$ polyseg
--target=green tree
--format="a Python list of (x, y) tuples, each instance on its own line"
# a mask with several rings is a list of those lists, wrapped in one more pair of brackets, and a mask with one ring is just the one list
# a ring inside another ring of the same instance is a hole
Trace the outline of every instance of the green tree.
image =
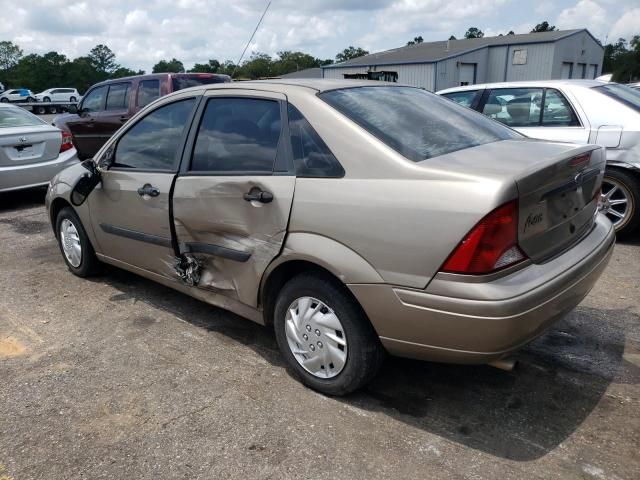
[(507, 35), (515, 35), (515, 34), (513, 30), (510, 30)]
[(120, 78), (132, 76), (137, 75), (141, 75), (145, 74), (145, 71), (141, 70), (135, 71), (131, 69), (124, 67), (119, 67), (119, 68), (112, 72), (110, 76), (110, 78)]
[(640, 35), (635, 35), (628, 44), (625, 39), (620, 38), (616, 43), (605, 45), (604, 52), (603, 72), (612, 73), (612, 80), (620, 82), (630, 82), (640, 79)]
[(23, 55), (23, 51), (15, 44), (10, 41), (0, 41), (0, 70), (6, 71), (15, 66)]
[(466, 39), (479, 38), (483, 38), (484, 34), (481, 30), (476, 27), (470, 27), (467, 31), (464, 36)]
[(456, 40), (456, 37), (453, 35), (451, 35), (448, 40)]
[(351, 59), (363, 56), (369, 54), (369, 52), (359, 47), (348, 46), (350, 47), (346, 48), (341, 52), (336, 55), (336, 62), (344, 62)]
[(193, 68), (188, 71), (194, 73), (217, 73), (221, 69), (221, 65), (219, 61), (211, 58), (208, 62), (209, 63), (201, 64), (196, 63)]
[(152, 73), (184, 73), (185, 69), (182, 62), (174, 58), (170, 60), (162, 60), (157, 63), (153, 66)]
[(407, 42), (407, 46), (414, 45), (422, 43), (424, 41), (422, 36), (417, 36), (412, 40)]
[(550, 26), (548, 22), (547, 21), (543, 21), (543, 22), (538, 24), (532, 29), (531, 33), (542, 32), (553, 31), (557, 30), (555, 26)]
[(115, 53), (105, 45), (99, 44), (90, 50), (88, 57), (91, 61), (93, 66), (97, 71), (105, 74), (109, 74), (118, 69), (119, 67), (115, 60)]
[(276, 72), (274, 70), (274, 62), (269, 54), (257, 52), (252, 54), (250, 58), (244, 62), (240, 68), (236, 72), (238, 77), (241, 78), (257, 79), (261, 78), (277, 76)]

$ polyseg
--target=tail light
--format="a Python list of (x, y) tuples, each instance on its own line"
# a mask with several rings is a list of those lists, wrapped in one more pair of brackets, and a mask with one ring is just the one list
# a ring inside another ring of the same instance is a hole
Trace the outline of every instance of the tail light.
[(518, 219), (518, 202), (514, 200), (503, 205), (490, 213), (479, 222), (465, 237), (452, 253), (442, 267), (442, 272), (466, 274), (487, 274), (513, 265), (527, 258), (517, 245)]
[(66, 132), (62, 132), (62, 142), (60, 148), (59, 153), (62, 153), (69, 150), (73, 148), (72, 137), (71, 133)]

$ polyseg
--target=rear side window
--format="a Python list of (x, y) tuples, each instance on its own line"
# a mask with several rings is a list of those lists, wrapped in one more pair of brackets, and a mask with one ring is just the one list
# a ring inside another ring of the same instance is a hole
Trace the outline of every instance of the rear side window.
[(0, 107), (0, 128), (41, 125), (44, 123), (41, 119), (19, 107), (8, 106), (6, 107)]
[(478, 92), (476, 89), (472, 91), (466, 91), (447, 93), (443, 94), (443, 96), (463, 106), (467, 107), (471, 107), (475, 99)]
[(119, 139), (116, 149), (114, 167), (137, 169), (162, 170), (176, 170), (178, 152), (182, 147), (182, 136), (196, 99), (187, 99), (162, 106), (146, 115), (131, 128)]
[(227, 173), (244, 173), (248, 172), (271, 173), (275, 162), (281, 130), (280, 103), (274, 100), (247, 98), (211, 98), (207, 104), (199, 128), (192, 158), (191, 171)]
[(140, 82), (138, 86), (137, 101), (138, 107), (143, 107), (147, 105), (156, 99), (160, 97), (160, 84), (159, 80), (155, 79), (156, 80), (145, 80)]
[(558, 91), (553, 89), (546, 89), (544, 97), (544, 107), (542, 117), (542, 126), (558, 127), (559, 126), (579, 126), (580, 123), (573, 109), (566, 98)]
[(103, 110), (104, 106), (105, 97), (107, 92), (107, 86), (102, 86), (94, 89), (89, 92), (85, 97), (82, 103), (82, 110), (92, 112)]
[(106, 109), (111, 110), (126, 109), (128, 106), (128, 94), (130, 83), (119, 83), (117, 84), (113, 84), (109, 86), (109, 90), (107, 98)]
[(290, 104), (288, 106), (288, 117), (292, 148), (296, 175), (304, 177), (341, 177), (345, 174), (342, 167), (326, 145), (310, 124), (297, 108)]
[(475, 112), (421, 89), (409, 87), (361, 87), (327, 91), (319, 95), (323, 100), (408, 159), (417, 162), (433, 157), (484, 144), (512, 138), (520, 138), (521, 135)]
[(172, 83), (173, 91), (175, 91), (191, 87), (210, 84), (230, 82), (230, 77), (226, 75), (194, 75), (192, 76), (188, 76), (172, 77)]
[(601, 85), (593, 88), (605, 95), (615, 99), (633, 109), (640, 112), (640, 91), (623, 85), (612, 83)]
[(543, 92), (543, 88), (509, 88), (505, 89), (492, 89), (483, 109), (484, 114), (511, 127), (516, 127), (539, 126)]

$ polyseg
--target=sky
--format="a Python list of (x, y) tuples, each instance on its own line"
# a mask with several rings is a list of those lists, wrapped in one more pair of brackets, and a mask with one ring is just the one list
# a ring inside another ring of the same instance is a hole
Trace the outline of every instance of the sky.
[[(332, 58), (350, 44), (373, 52), (399, 47), (420, 34), (425, 41), (446, 40), (451, 34), (461, 39), (468, 27), (476, 26), (490, 36), (508, 32), (527, 33), (538, 23), (546, 20), (560, 29), (588, 28), (592, 34), (603, 42), (640, 35), (640, 0), (298, 0), (274, 0), (247, 53), (262, 52), (274, 55), (281, 50), (300, 50), (321, 58)], [(203, 63), (212, 58), (237, 62), (268, 0), (47, 0), (0, 0), (0, 40), (14, 41), (27, 53), (44, 53), (53, 50), (73, 58), (86, 54), (95, 44), (106, 44), (115, 52), (117, 62), (126, 67), (148, 71), (160, 59), (178, 58), (189, 68), (195, 63)]]

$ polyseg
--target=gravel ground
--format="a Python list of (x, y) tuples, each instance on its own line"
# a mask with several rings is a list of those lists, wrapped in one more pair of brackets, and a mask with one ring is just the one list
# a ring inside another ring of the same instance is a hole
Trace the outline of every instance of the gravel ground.
[(77, 279), (65, 268), (42, 206), (44, 191), (0, 195), (0, 384), (0, 479), (29, 479), (308, 478), (639, 479), (640, 470), (640, 236), (619, 242), (609, 267), (592, 293), (575, 311), (519, 354), (520, 364), (512, 374), (485, 366), (455, 366), (390, 359), (377, 379), (367, 389), (343, 399), (327, 398), (303, 387), (286, 372), (270, 330), (124, 271), (109, 268), (103, 276), (90, 280)]

